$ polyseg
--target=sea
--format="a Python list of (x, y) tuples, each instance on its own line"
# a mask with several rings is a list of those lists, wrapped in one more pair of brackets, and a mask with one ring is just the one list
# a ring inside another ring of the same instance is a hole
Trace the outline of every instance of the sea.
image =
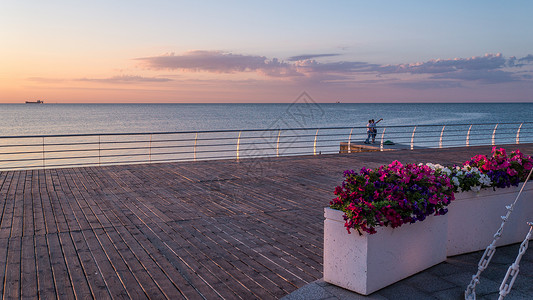
[(440, 103), (436, 104), (348, 103), (326, 103), (305, 102), (301, 103), (248, 104), (48, 104), (0, 104), (0, 136), (50, 135), (57, 134), (136, 133), (225, 130), (285, 128), (365, 127), (369, 119), (383, 119), (379, 126), (476, 124), (491, 123), (515, 123), (533, 121), (533, 103)]

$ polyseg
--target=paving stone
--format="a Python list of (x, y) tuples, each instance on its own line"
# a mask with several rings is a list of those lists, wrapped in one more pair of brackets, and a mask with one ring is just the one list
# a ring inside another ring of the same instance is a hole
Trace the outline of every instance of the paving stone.
[(334, 295), (329, 292), (323, 287), (315, 283), (311, 283), (286, 296), (281, 299), (286, 300), (303, 300), (314, 299), (318, 300), (335, 298)]
[(456, 285), (448, 281), (443, 280), (439, 277), (431, 274), (428, 272), (422, 272), (403, 280), (398, 284), (404, 284), (409, 285), (417, 289), (430, 294), (436, 292), (456, 287)]
[(376, 292), (376, 294), (384, 297), (388, 299), (401, 300), (410, 300), (414, 299), (421, 300), (426, 300), (435, 299), (435, 297), (420, 290), (405, 284), (395, 284), (390, 286)]

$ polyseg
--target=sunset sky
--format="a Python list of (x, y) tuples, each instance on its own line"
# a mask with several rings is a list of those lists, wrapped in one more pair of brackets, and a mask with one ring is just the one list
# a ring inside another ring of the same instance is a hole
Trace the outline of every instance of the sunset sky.
[(121, 103), (290, 102), (305, 90), (315, 101), (323, 102), (533, 102), (533, 1), (214, 1), (15, 1), (0, 1), (0, 103), (19, 103), (28, 100), (42, 99), (49, 103)]

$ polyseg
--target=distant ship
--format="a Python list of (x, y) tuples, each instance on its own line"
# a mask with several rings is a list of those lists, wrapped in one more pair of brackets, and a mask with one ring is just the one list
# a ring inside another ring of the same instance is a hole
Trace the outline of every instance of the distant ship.
[(29, 104), (44, 104), (44, 101), (40, 100), (36, 100), (38, 101), (27, 101), (24, 103)]

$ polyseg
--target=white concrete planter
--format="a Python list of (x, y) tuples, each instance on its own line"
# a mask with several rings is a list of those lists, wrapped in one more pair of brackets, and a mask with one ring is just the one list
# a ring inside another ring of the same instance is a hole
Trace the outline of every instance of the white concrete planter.
[[(501, 216), (504, 216), (507, 212), (506, 206), (513, 203), (522, 185), (521, 183), (519, 187), (515, 187), (493, 190), (493, 188), (482, 190), (478, 193), (474, 192), (465, 192), (456, 194), (456, 198), (448, 207), (448, 229), (447, 256), (452, 256), (485, 249), (491, 242), (502, 221)], [(529, 182), (526, 186), (507, 222), (504, 228), (503, 233), (495, 246), (501, 246), (521, 242), (525, 237), (529, 229), (525, 222), (529, 221), (533, 221), (533, 182)]]
[(377, 233), (372, 235), (365, 234), (361, 237), (355, 230), (349, 235), (345, 229), (342, 211), (325, 208), (324, 245), (324, 277), (325, 281), (361, 294), (366, 295), (446, 260), (447, 215), (441, 216), (430, 216), (426, 220), (412, 224), (406, 224), (397, 228), (383, 227), (377, 228)]

